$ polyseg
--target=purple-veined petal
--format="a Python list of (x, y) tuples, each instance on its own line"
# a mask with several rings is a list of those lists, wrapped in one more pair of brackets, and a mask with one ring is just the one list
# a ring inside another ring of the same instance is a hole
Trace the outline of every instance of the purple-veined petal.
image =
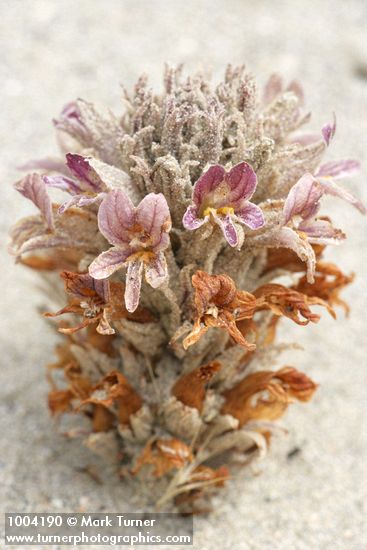
[(161, 236), (160, 240), (152, 247), (152, 250), (156, 252), (162, 251), (166, 249), (167, 249), (170, 244), (170, 237), (168, 233), (162, 233)]
[(58, 210), (59, 214), (63, 214), (67, 209), (73, 206), (80, 207), (88, 206), (102, 201), (106, 194), (104, 193), (100, 193), (93, 197), (82, 195), (75, 195), (69, 200), (65, 202), (60, 206)]
[(344, 233), (340, 229), (334, 228), (330, 221), (326, 219), (317, 219), (313, 218), (311, 219), (305, 220), (299, 225), (298, 230), (303, 232), (307, 234), (308, 241), (313, 244), (319, 244), (323, 245), (334, 244), (338, 244), (343, 241), (346, 237)]
[(106, 190), (106, 186), (95, 170), (90, 166), (88, 158), (77, 154), (68, 153), (66, 156), (67, 161), (67, 165), (72, 174), (78, 179), (85, 184), (85, 190), (89, 190), (97, 193)]
[(228, 244), (232, 247), (237, 247), (239, 244), (239, 237), (238, 232), (233, 222), (233, 220), (230, 214), (223, 216), (218, 215), (213, 213), (213, 216), (215, 221), (221, 229), (224, 236)]
[(161, 235), (170, 231), (171, 227), (171, 219), (168, 204), (163, 194), (150, 193), (144, 197), (136, 209), (136, 221), (146, 232), (151, 237), (152, 245), (153, 247), (161, 241)]
[(360, 168), (360, 164), (358, 161), (350, 159), (345, 159), (347, 160), (331, 161), (320, 166), (315, 175), (315, 177), (332, 177), (335, 179), (339, 179), (348, 176), (352, 176), (359, 172)]
[(130, 241), (130, 238), (128, 234), (129, 231), (135, 223), (135, 208), (132, 202), (126, 194), (121, 190), (113, 190), (106, 195), (99, 209), (98, 216), (98, 223), (100, 231), (109, 242), (114, 245), (119, 245)]
[(325, 142), (328, 147), (335, 134), (336, 130), (336, 120), (335, 113), (333, 113), (333, 121), (332, 123), (328, 123), (322, 127), (322, 135)]
[(49, 172), (57, 172), (62, 174), (66, 176), (70, 176), (70, 172), (64, 161), (58, 158), (46, 157), (44, 158), (31, 160), (24, 164), (19, 166), (18, 169), (23, 171), (34, 170), (43, 170)]
[(68, 192), (73, 195), (81, 193), (83, 190), (79, 184), (75, 181), (67, 177), (63, 176), (43, 176), (43, 181), (47, 186), (55, 188)]
[(235, 215), (238, 221), (249, 227), (251, 229), (255, 230), (260, 228), (264, 226), (265, 221), (263, 213), (260, 207), (255, 204), (250, 202), (246, 202), (245, 204), (235, 211)]
[(307, 279), (310, 284), (314, 283), (314, 276), (316, 263), (316, 259), (314, 251), (312, 247), (306, 238), (301, 238), (297, 232), (288, 227), (283, 227), (276, 236), (277, 247), (284, 247), (293, 250), (302, 261), (306, 262), (307, 266)]
[(193, 200), (196, 206), (199, 207), (201, 206), (204, 200), (206, 195), (207, 195), (214, 190), (224, 181), (226, 173), (224, 168), (220, 165), (213, 165), (197, 180), (194, 186), (193, 195)]
[(104, 303), (108, 303), (110, 298), (110, 284), (108, 279), (93, 279), (92, 277), (93, 282), (93, 286), (96, 292), (104, 302)]
[(37, 216), (30, 216), (20, 220), (12, 227), (10, 232), (11, 242), (9, 248), (10, 254), (18, 256), (18, 252), (24, 244), (28, 241), (43, 235), (44, 233), (44, 224), (42, 220)]
[(60, 275), (64, 281), (66, 292), (74, 297), (82, 299), (87, 297), (86, 290), (91, 290), (95, 291), (104, 303), (108, 303), (110, 296), (110, 286), (108, 278), (99, 280), (93, 278), (87, 273), (78, 273), (63, 271)]
[(310, 174), (304, 174), (291, 189), (285, 201), (283, 212), (284, 212), (284, 223), (288, 223), (291, 218), (296, 215), (300, 215), (304, 218), (310, 217), (316, 213), (319, 205), (319, 201), (323, 194), (323, 190), (315, 178)]
[(189, 230), (196, 230), (209, 220), (209, 216), (206, 216), (200, 219), (197, 214), (197, 207), (194, 205), (190, 205), (187, 209), (183, 217), (182, 223), (185, 228)]
[(126, 260), (132, 252), (130, 248), (126, 246), (125, 248), (119, 247), (114, 247), (100, 254), (90, 265), (88, 270), (91, 277), (95, 279), (106, 279), (116, 271), (122, 268), (125, 264)]
[(229, 188), (229, 205), (233, 206), (241, 200), (248, 200), (253, 194), (257, 185), (257, 178), (255, 172), (249, 164), (245, 162), (241, 162), (233, 167), (226, 176), (226, 182), (228, 182)]
[(144, 266), (143, 261), (138, 260), (128, 262), (126, 277), (125, 298), (125, 304), (128, 311), (132, 313), (137, 309), (139, 303), (141, 286), (143, 268)]
[(32, 201), (40, 211), (46, 222), (49, 229), (52, 230), (54, 229), (52, 210), (52, 205), (44, 182), (39, 174), (35, 173), (26, 176), (14, 185), (15, 189), (21, 193), (25, 197)]
[(341, 187), (330, 178), (320, 178), (316, 181), (318, 181), (322, 188), (324, 192), (331, 195), (336, 196), (348, 202), (358, 209), (362, 214), (366, 214), (366, 208), (360, 200), (358, 199), (351, 193), (347, 190)]
[(108, 279), (102, 279), (100, 280), (94, 279), (94, 286), (95, 290), (100, 297), (102, 298), (105, 303), (108, 303), (110, 299), (110, 284)]
[(163, 284), (167, 280), (168, 276), (168, 271), (166, 259), (163, 252), (158, 252), (150, 262), (145, 264), (145, 278), (149, 285), (153, 288), (157, 288)]
[(63, 108), (60, 114), (58, 119), (53, 119), (54, 126), (59, 129), (68, 131), (71, 127), (76, 131), (83, 132), (86, 130), (85, 126), (83, 122), (79, 106), (77, 101), (73, 101), (66, 104)]
[(70, 150), (79, 151), (85, 148), (93, 147), (94, 143), (93, 131), (97, 130), (95, 125), (99, 123), (96, 119), (90, 120), (82, 110), (88, 104), (79, 98), (78, 100), (70, 103), (65, 106), (58, 118), (53, 120), (53, 122), (57, 130), (57, 138), (61, 150), (65, 153), (72, 151)]
[[(72, 102), (67, 103), (63, 108), (60, 115), (60, 118), (65, 118), (71, 120), (77, 120), (75, 121), (81, 122), (80, 110), (79, 109), (76, 101), (72, 101)], [(58, 120), (54, 120), (55, 127), (58, 123)]]

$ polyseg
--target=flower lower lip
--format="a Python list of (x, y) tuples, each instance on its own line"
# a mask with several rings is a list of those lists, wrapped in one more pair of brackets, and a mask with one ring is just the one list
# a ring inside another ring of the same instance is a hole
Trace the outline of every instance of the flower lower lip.
[(126, 261), (126, 262), (135, 261), (139, 260), (144, 262), (145, 263), (149, 263), (153, 258), (155, 254), (151, 251), (147, 251), (143, 250), (145, 251), (139, 251), (135, 252), (128, 257)]

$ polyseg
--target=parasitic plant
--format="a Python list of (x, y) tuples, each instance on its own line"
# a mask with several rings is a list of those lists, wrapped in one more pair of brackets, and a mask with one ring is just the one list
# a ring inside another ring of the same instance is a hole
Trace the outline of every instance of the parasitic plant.
[[(309, 377), (289, 365), (274, 371), (274, 356), (285, 348), (275, 342), (277, 324), (283, 316), (302, 326), (320, 319), (313, 307), (322, 306), (334, 317), (334, 305), (345, 305), (338, 292), (353, 279), (323, 259), (325, 246), (342, 243), (346, 235), (319, 211), (324, 194), (340, 197), (364, 213), (364, 206), (336, 180), (353, 175), (360, 166), (353, 160), (321, 162), (336, 132), (335, 118), (317, 134), (304, 133), (301, 129), (311, 116), (303, 108), (303, 90), (296, 81), (284, 88), (280, 78), (272, 75), (261, 95), (245, 68), (228, 67), (223, 82), (214, 88), (202, 75), (184, 78), (181, 69), (165, 69), (163, 94), (155, 95), (142, 76), (131, 94), (124, 91), (125, 110), (121, 119), (81, 99), (67, 105), (54, 122), (62, 156), (31, 161), (23, 169), (28, 172), (14, 187), (40, 210), (38, 214), (20, 220), (12, 230), (11, 251), (21, 263), (42, 273), (56, 309), (45, 314), (64, 336), (56, 348), (57, 362), (49, 366), (51, 385), (49, 407), (52, 414), (77, 422), (68, 435), (82, 437), (85, 445), (114, 461), (122, 477), (136, 481), (136, 492), (149, 492), (152, 501), (162, 506), (175, 504), (182, 512), (202, 511), (209, 495), (221, 487), (235, 469), (265, 455), (279, 418), (293, 401), (309, 401), (317, 386)], [(58, 203), (51, 201), (52, 192), (63, 199)]]

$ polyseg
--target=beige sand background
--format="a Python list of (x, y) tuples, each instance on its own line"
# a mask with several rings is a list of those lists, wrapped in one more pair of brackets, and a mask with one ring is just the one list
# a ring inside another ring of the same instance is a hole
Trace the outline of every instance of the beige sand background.
[[(66, 101), (79, 96), (120, 108), (119, 82), (131, 86), (142, 71), (150, 74), (152, 84), (159, 87), (162, 64), (184, 62), (189, 70), (213, 68), (214, 79), (223, 72), (226, 62), (246, 63), (262, 83), (270, 72), (277, 70), (287, 78), (297, 77), (303, 81), (316, 130), (329, 119), (334, 109), (338, 116), (338, 133), (328, 158), (355, 156), (364, 162), (364, 173), (346, 184), (367, 203), (367, 3), (363, 0), (336, 1), (248, 0), (0, 0), (1, 156), (1, 306), (0, 342), (1, 350), (0, 450), (1, 508), (8, 511), (126, 511), (134, 509), (133, 496), (111, 476), (100, 486), (77, 469), (92, 462), (89, 452), (57, 435), (46, 407), (47, 386), (43, 365), (51, 360), (55, 337), (34, 310), (43, 303), (33, 274), (14, 264), (5, 251), (9, 226), (18, 218), (32, 211), (32, 207), (10, 187), (17, 176), (15, 164), (56, 152), (51, 121)], [(230, 484), (226, 501), (217, 499), (212, 517), (195, 519), (195, 549), (287, 549), (361, 550), (367, 547), (366, 518), (367, 469), (366, 402), (367, 373), (366, 354), (366, 219), (336, 199), (329, 205), (335, 220), (350, 236), (347, 244), (329, 253), (329, 258), (358, 275), (355, 284), (344, 292), (353, 309), (349, 320), (336, 323), (325, 315), (319, 325), (305, 328), (287, 324), (282, 336), (285, 341), (298, 341), (306, 351), (287, 354), (282, 364), (295, 364), (321, 384), (312, 404), (294, 406), (283, 422), (291, 433), (277, 442), (269, 458), (257, 466), (258, 477), (248, 474)], [(301, 451), (291, 459), (286, 454), (297, 446)]]

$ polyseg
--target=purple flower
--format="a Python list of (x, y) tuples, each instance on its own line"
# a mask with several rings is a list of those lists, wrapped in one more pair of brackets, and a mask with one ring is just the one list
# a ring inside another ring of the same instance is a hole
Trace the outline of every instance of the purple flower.
[(26, 176), (14, 185), (15, 189), (25, 197), (32, 201), (40, 211), (50, 231), (54, 231), (54, 226), (52, 210), (52, 204), (47, 192), (45, 184), (39, 174), (35, 173)]
[(151, 193), (144, 197), (136, 209), (128, 196), (121, 190), (114, 190), (106, 195), (99, 209), (98, 218), (99, 229), (113, 247), (99, 255), (89, 267), (89, 274), (96, 279), (105, 279), (124, 266), (127, 266), (125, 297), (126, 308), (131, 312), (135, 311), (139, 302), (142, 274), (144, 269), (146, 281), (154, 288), (161, 286), (168, 279), (168, 273), (166, 261), (163, 251), (168, 247), (170, 242), (168, 234), (171, 228), (171, 220), (168, 206), (165, 197), (161, 194)]
[(54, 126), (58, 129), (64, 131), (68, 132), (72, 131), (75, 136), (79, 136), (81, 138), (85, 138), (88, 134), (88, 130), (83, 122), (82, 117), (79, 106), (77, 101), (72, 101), (65, 105), (62, 110), (60, 114), (58, 119), (53, 119)]
[(348, 191), (339, 186), (333, 179), (337, 179), (346, 175), (355, 174), (360, 165), (355, 161), (349, 160), (344, 161), (330, 162), (321, 166), (314, 176), (308, 173), (301, 177), (299, 181), (292, 187), (285, 202), (284, 208), (285, 224), (293, 217), (298, 215), (304, 220), (309, 219), (315, 215), (319, 209), (321, 197), (326, 194), (337, 196), (350, 203), (358, 209), (361, 213), (366, 214), (366, 209), (363, 204)]
[(76, 206), (81, 207), (100, 202), (108, 191), (112, 188), (100, 175), (98, 171), (94, 166), (97, 163), (103, 165), (105, 173), (108, 169), (108, 175), (113, 174), (115, 180), (120, 179), (121, 183), (129, 181), (129, 176), (120, 170), (114, 167), (110, 167), (91, 157), (84, 157), (78, 154), (67, 153), (66, 157), (68, 170), (76, 179), (64, 176), (43, 176), (44, 181), (48, 186), (58, 188), (67, 192), (73, 197), (61, 205), (59, 212), (62, 213), (72, 206)]
[(366, 214), (366, 209), (363, 204), (348, 191), (339, 186), (333, 179), (337, 179), (349, 175), (355, 174), (359, 168), (359, 163), (352, 160), (342, 160), (324, 164), (317, 171), (315, 176), (309, 173), (302, 176), (298, 182), (292, 187), (284, 204), (284, 224), (288, 223), (292, 218), (299, 217), (300, 221), (297, 229), (307, 234), (311, 242), (323, 244), (327, 244), (331, 241), (339, 240), (345, 236), (339, 230), (335, 229), (328, 220), (315, 218), (320, 206), (320, 199), (326, 194), (337, 196), (348, 202), (358, 209), (361, 213)]
[(225, 238), (230, 246), (235, 247), (239, 245), (239, 235), (235, 223), (240, 223), (254, 230), (261, 228), (264, 224), (264, 217), (261, 209), (249, 201), (256, 188), (257, 178), (255, 173), (249, 164), (243, 162), (236, 165), (227, 173), (221, 165), (213, 165), (201, 176), (194, 186), (192, 198), (193, 202), (187, 209), (183, 218), (183, 226), (189, 230), (195, 230), (210, 221), (216, 223), (221, 229)]
[(360, 168), (360, 164), (357, 160), (347, 159), (346, 160), (332, 161), (326, 163), (319, 167), (315, 175), (316, 178), (331, 178), (338, 179), (342, 178), (346, 176), (352, 176), (359, 172)]
[(312, 174), (304, 174), (291, 189), (286, 199), (283, 210), (284, 216), (284, 223), (287, 224), (290, 220), (296, 216), (300, 216), (304, 220), (311, 218), (316, 214), (320, 206), (319, 202), (323, 194), (323, 190), (321, 186), (317, 181)]
[(326, 216), (321, 218), (313, 218), (302, 221), (298, 226), (298, 230), (307, 235), (308, 243), (325, 245), (330, 244), (337, 244), (344, 240), (347, 236), (339, 229), (334, 227), (331, 222)]

